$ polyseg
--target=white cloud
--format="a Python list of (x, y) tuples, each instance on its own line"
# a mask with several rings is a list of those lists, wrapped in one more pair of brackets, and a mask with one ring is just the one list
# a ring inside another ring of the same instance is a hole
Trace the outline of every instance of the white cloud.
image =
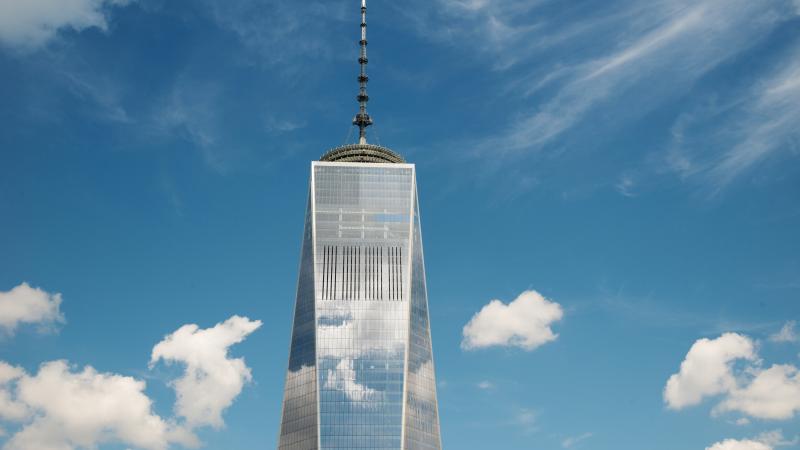
[(681, 365), (680, 372), (670, 377), (663, 392), (664, 400), (671, 409), (679, 409), (700, 403), (705, 397), (712, 396), (727, 392), (736, 387), (736, 382), (733, 372), (733, 362), (739, 359), (754, 360), (756, 356), (753, 342), (748, 338), (739, 334), (727, 333), (714, 340), (700, 339), (692, 346)]
[(201, 444), (194, 434), (194, 428), (207, 425), (218, 427), (223, 424), (221, 414), (233, 401), (251, 375), (243, 359), (232, 359), (227, 356), (228, 347), (241, 341), (260, 326), (261, 322), (236, 316), (210, 329), (200, 329), (195, 325), (183, 326), (154, 347), (151, 361), (181, 362), (186, 365), (184, 375), (173, 383), (177, 393), (176, 414), (186, 420), (165, 419), (154, 413), (152, 401), (145, 393), (145, 381), (113, 373), (101, 373), (89, 365), (80, 370), (64, 361), (52, 361), (42, 364), (35, 376), (0, 360), (0, 420), (19, 427), (3, 446), (3, 450), (63, 450), (92, 449), (105, 444), (121, 444), (145, 450), (167, 450), (173, 443), (195, 448)]
[(229, 358), (228, 353), (229, 347), (242, 341), (263, 324), (260, 320), (252, 321), (246, 317), (235, 316), (208, 329), (200, 329), (196, 324), (186, 325), (166, 337), (152, 349), (151, 366), (161, 360), (170, 363), (177, 362), (185, 365), (185, 372), (183, 376), (172, 383), (177, 395), (175, 410), (177, 414), (186, 419), (187, 426), (194, 427), (208, 425), (218, 428), (224, 425), (222, 413), (240, 393), (245, 383), (251, 381), (251, 373), (243, 358)]
[(25, 373), (22, 369), (10, 365), (0, 360), (0, 419), (8, 421), (19, 421), (27, 418), (30, 414), (29, 408), (24, 404), (14, 399), (11, 390), (11, 384), (23, 377)]
[[(698, 404), (708, 397), (723, 396), (712, 411), (714, 415), (730, 412), (738, 412), (753, 418), (768, 420), (785, 420), (793, 418), (796, 412), (800, 411), (800, 370), (792, 365), (774, 365), (767, 369), (762, 369), (752, 341), (748, 337), (728, 332), (715, 340), (699, 339), (691, 348), (682, 364), (679, 372), (670, 377), (664, 390), (664, 400), (668, 407), (676, 410)], [(738, 360), (744, 362), (740, 368), (735, 365)]]
[(721, 442), (716, 443), (706, 448), (706, 450), (773, 450), (773, 447), (758, 441), (748, 440), (740, 440), (728, 439)]
[(68, 29), (79, 31), (89, 28), (98, 28), (105, 31), (108, 26), (108, 12), (111, 7), (128, 4), (128, 0), (0, 0), (0, 41), (8, 45), (25, 49), (32, 49), (43, 45), (61, 30)]
[(64, 322), (64, 317), (60, 311), (60, 306), (62, 299), (60, 293), (50, 294), (38, 288), (33, 288), (26, 283), (22, 283), (7, 292), (0, 292), (0, 330), (12, 335), (20, 324), (36, 324), (45, 328), (54, 324)]
[(772, 450), (776, 447), (795, 445), (799, 441), (795, 438), (792, 442), (786, 439), (780, 429), (762, 433), (754, 439), (737, 440), (733, 439), (728, 439), (714, 444), (706, 448), (706, 450)]
[(796, 321), (789, 321), (782, 327), (780, 331), (770, 336), (769, 339), (770, 341), (780, 343), (787, 343), (796, 342), (799, 340), (798, 336), (796, 332)]
[(493, 300), (472, 317), (470, 321), (463, 328), (462, 348), (469, 350), (495, 346), (519, 347), (525, 350), (529, 351), (554, 340), (558, 337), (551, 328), (552, 324), (560, 320), (563, 316), (563, 311), (560, 305), (545, 298), (537, 292), (530, 290), (522, 293), (513, 301), (506, 305), (501, 300)]
[(756, 372), (755, 378), (743, 387), (738, 387), (731, 390), (728, 397), (714, 409), (718, 412), (737, 411), (755, 417), (763, 419), (783, 420), (792, 418), (796, 412), (800, 410), (800, 372), (796, 367), (789, 365), (774, 365), (768, 369)]
[(32, 419), (7, 441), (3, 450), (70, 450), (78, 448), (94, 448), (103, 443), (120, 443), (148, 450), (166, 450), (170, 443), (180, 443), (187, 446), (196, 446), (197, 440), (191, 433), (164, 420), (152, 412), (152, 402), (144, 393), (145, 383), (134, 378), (108, 373), (100, 373), (88, 366), (80, 371), (73, 371), (65, 361), (53, 361), (41, 365), (38, 374), (31, 376), (16, 368), (17, 385), (15, 401), (23, 405), (33, 413)]

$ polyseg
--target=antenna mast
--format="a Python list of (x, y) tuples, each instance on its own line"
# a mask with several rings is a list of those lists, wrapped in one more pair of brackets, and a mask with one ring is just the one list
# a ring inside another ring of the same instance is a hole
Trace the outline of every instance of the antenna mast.
[(360, 73), (358, 79), (360, 88), (357, 98), (359, 105), (359, 111), (353, 120), (353, 125), (359, 126), (359, 144), (366, 144), (366, 128), (371, 125), (373, 122), (366, 109), (369, 98), (367, 94), (367, 89), (368, 77), (366, 73), (366, 67), (368, 62), (367, 53), (367, 39), (366, 32), (367, 28), (366, 17), (366, 0), (362, 0), (361, 5), (361, 33), (359, 62), (360, 68)]

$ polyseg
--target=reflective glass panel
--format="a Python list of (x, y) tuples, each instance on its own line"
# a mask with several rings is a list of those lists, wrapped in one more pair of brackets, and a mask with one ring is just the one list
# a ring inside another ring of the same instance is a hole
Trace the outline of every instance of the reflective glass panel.
[(413, 168), (409, 165), (314, 163), (314, 188), (317, 306), (317, 351), (321, 449), (401, 449), (405, 350), (408, 332), (408, 311), (410, 263), (410, 237), (412, 222)]
[(279, 447), (288, 450), (313, 449), (440, 450), (439, 427), (419, 216), (417, 207), (414, 166), (410, 164), (378, 164), (314, 162), (312, 166), (311, 192), (304, 236), (296, 307)]

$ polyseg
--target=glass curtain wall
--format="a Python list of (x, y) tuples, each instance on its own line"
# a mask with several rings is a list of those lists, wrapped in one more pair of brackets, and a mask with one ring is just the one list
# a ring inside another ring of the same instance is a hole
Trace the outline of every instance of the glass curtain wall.
[[(413, 165), (313, 162), (312, 167), (310, 208), (305, 225), (313, 231), (305, 236), (297, 305), (279, 446), (280, 450), (321, 449), (426, 450), (440, 449), (435, 385), (428, 319), (427, 300)], [(313, 307), (309, 309), (306, 302), (313, 298)], [(306, 327), (310, 316), (313, 327)]]

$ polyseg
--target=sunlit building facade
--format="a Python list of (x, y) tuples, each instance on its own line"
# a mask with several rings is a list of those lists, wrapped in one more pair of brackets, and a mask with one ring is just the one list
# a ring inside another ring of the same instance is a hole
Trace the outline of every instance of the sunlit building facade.
[(307, 208), (299, 278), (279, 444), (280, 450), (342, 449), (408, 450), (437, 450), (441, 448), (419, 211), (416, 188), (415, 168), (387, 149), (367, 144), (358, 144), (334, 150), (311, 166), (310, 193)]

